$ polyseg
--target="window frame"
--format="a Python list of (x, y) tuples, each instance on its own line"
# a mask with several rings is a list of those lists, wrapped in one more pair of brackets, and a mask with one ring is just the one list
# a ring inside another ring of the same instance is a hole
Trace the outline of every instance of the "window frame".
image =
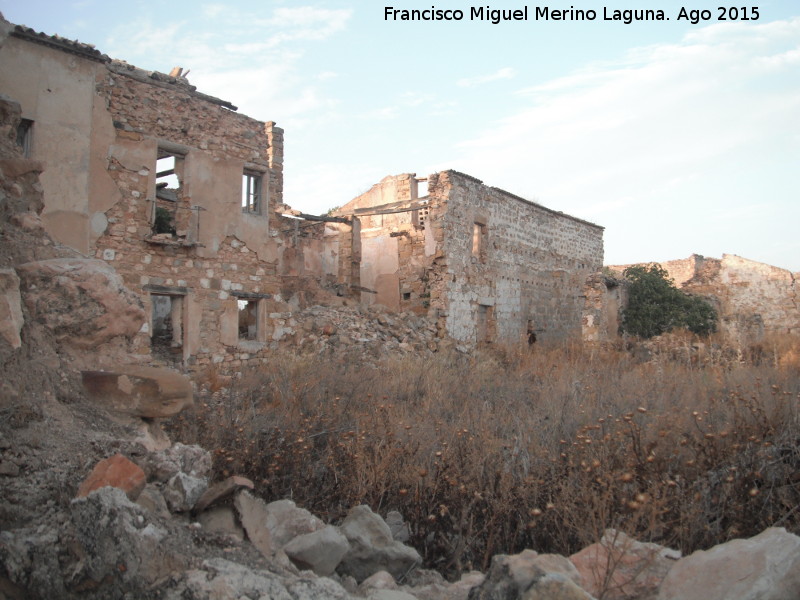
[(258, 215), (266, 214), (263, 208), (264, 192), (264, 173), (251, 169), (244, 168), (242, 176), (242, 186), (240, 202), (243, 214)]

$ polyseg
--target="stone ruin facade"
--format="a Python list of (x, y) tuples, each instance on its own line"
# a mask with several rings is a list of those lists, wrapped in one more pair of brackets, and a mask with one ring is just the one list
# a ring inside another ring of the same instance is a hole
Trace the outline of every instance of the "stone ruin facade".
[[(800, 291), (797, 286), (800, 274), (731, 254), (723, 254), (721, 259), (692, 254), (689, 258), (658, 263), (666, 270), (677, 287), (689, 293), (708, 298), (718, 310), (720, 331), (728, 340), (743, 347), (759, 342), (772, 335), (800, 335)], [(615, 266), (609, 268), (621, 273), (626, 266)]]
[(41, 178), (46, 203), (41, 218), (50, 237), (82, 257), (102, 259), (120, 274), (126, 286), (140, 297), (148, 319), (131, 344), (136, 361), (173, 364), (197, 371), (214, 365), (229, 372), (267, 359), (271, 350), (304, 329), (295, 316), (307, 306), (382, 305), (391, 310), (432, 318), (440, 336), (468, 348), (491, 342), (514, 343), (582, 336), (597, 340), (613, 329), (613, 295), (597, 276), (603, 261), (603, 228), (549, 209), (452, 170), (419, 179), (409, 174), (389, 177), (330, 217), (303, 215), (283, 204), (283, 131), (273, 122), (261, 122), (238, 113), (232, 103), (197, 92), (177, 66), (170, 74), (145, 71), (107, 56), (90, 46), (13, 25), (0, 53), (0, 88), (20, 103), (23, 117), (15, 140), (24, 153), (45, 165)]
[[(341, 265), (357, 264), (358, 270), (341, 270), (361, 292), (362, 303), (380, 303), (394, 310), (426, 314), (436, 321), (440, 334), (468, 347), (490, 342), (514, 343), (548, 339), (580, 338), (586, 325), (595, 323), (604, 312), (587, 301), (586, 280), (601, 269), (603, 258), (603, 227), (552, 210), (494, 187), (489, 187), (476, 178), (451, 170), (418, 179), (413, 173), (387, 177), (360, 196), (339, 209), (336, 214), (357, 223), (350, 261), (341, 247), (336, 253)], [(336, 224), (329, 224), (329, 232), (342, 228)], [(339, 235), (330, 237), (336, 245)], [(420, 186), (428, 187), (420, 196)]]

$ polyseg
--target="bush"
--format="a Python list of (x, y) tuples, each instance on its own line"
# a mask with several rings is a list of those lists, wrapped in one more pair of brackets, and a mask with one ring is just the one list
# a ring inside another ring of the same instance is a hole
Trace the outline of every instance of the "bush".
[(716, 330), (717, 315), (715, 309), (703, 298), (688, 295), (677, 289), (665, 270), (657, 264), (646, 266), (634, 266), (626, 268), (623, 275), (630, 283), (628, 304), (623, 313), (622, 328), (624, 332), (644, 338), (660, 335), (674, 329), (683, 327), (698, 335), (708, 335)]
[(396, 508), (411, 525), (411, 544), (423, 555), (426, 565), (451, 576), (471, 568), (486, 570), (492, 555), (531, 549), (568, 555), (600, 539), (606, 528), (617, 528), (637, 538), (692, 552), (733, 538), (753, 535), (774, 524), (800, 534), (800, 486), (793, 478), (800, 466), (800, 379), (796, 370), (765, 359), (759, 366), (727, 362), (722, 351), (675, 361), (667, 351), (652, 362), (638, 364), (628, 352), (613, 348), (551, 347), (539, 343), (534, 350), (500, 356), (445, 354), (390, 359), (373, 366), (346, 357), (277, 357), (227, 391), (206, 395), (193, 410), (173, 419), (173, 439), (203, 445), (214, 453), (216, 477), (240, 474), (255, 480), (257, 493), (269, 501), (287, 497), (333, 523), (352, 506), (365, 502), (382, 515)]

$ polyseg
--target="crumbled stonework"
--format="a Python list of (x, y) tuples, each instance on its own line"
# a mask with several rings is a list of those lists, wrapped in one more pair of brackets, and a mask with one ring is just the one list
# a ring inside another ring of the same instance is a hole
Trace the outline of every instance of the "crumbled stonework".
[[(800, 274), (731, 254), (723, 254), (721, 259), (700, 256), (695, 254), (686, 259), (669, 261), (660, 264), (674, 281), (676, 286), (689, 293), (705, 297), (712, 301), (719, 313), (721, 332), (732, 342), (742, 346), (759, 342), (770, 334), (788, 334), (797, 335), (800, 331), (800, 308), (798, 282)], [(620, 273), (627, 265), (610, 267)]]
[[(302, 310), (315, 305), (337, 308), (362, 303), (431, 319), (438, 339), (450, 338), (466, 349), (485, 342), (532, 342), (536, 337), (558, 339), (582, 335), (585, 279), (602, 265), (602, 228), (525, 200), (452, 170), (429, 176), (427, 196), (418, 196), (418, 178), (408, 174), (387, 178), (334, 216), (317, 217), (290, 210), (283, 198), (283, 130), (273, 122), (262, 122), (238, 113), (231, 103), (199, 92), (177, 67), (169, 74), (147, 71), (108, 57), (89, 46), (15, 26), (1, 51), (0, 86), (17, 94), (23, 118), (10, 134), (41, 164), (28, 161), (21, 166), (40, 173), (45, 202), (32, 212), (42, 217), (25, 221), (27, 228), (43, 227), (58, 245), (109, 264), (141, 301), (146, 318), (130, 344), (131, 361), (173, 365), (197, 373), (211, 368), (230, 373), (267, 361), (272, 351), (295, 342), (307, 348), (322, 345), (311, 330), (301, 334)], [(61, 103), (40, 102), (43, 80), (58, 78)], [(426, 340), (405, 336), (397, 339), (401, 351), (436, 348)], [(366, 336), (337, 338), (342, 344), (361, 343)], [(65, 116), (59, 106), (76, 107)]]
[[(360, 221), (359, 255), (350, 262), (360, 264), (358, 283), (363, 304), (379, 303), (391, 308), (425, 314), (438, 323), (440, 336), (448, 336), (468, 348), (484, 342), (516, 343), (538, 339), (562, 339), (581, 335), (584, 312), (584, 288), (587, 278), (601, 269), (603, 256), (602, 227), (538, 205), (456, 171), (447, 171), (427, 176), (427, 196), (418, 197), (418, 179), (410, 173), (386, 178), (336, 212)], [(340, 246), (340, 264), (346, 260)]]

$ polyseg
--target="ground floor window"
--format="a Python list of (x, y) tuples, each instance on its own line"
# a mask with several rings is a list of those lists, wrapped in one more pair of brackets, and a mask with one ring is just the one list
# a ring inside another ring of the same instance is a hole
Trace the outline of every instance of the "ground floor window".
[(173, 295), (151, 294), (151, 301), (152, 310), (151, 319), (152, 326), (151, 333), (151, 353), (158, 358), (171, 361), (182, 357), (183, 337), (183, 305), (184, 297), (180, 295)]
[(238, 331), (240, 340), (251, 341), (257, 341), (259, 338), (259, 329), (258, 300), (254, 300), (238, 299)]

